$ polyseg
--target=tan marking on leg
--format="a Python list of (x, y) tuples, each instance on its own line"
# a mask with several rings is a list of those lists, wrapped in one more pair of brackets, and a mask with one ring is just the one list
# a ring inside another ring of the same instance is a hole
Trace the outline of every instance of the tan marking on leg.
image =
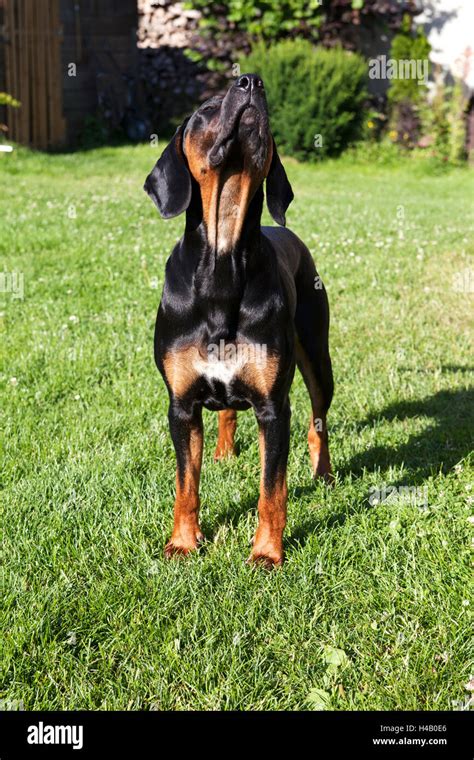
[(227, 410), (219, 411), (218, 416), (218, 438), (214, 458), (215, 461), (230, 457), (236, 454), (235, 449), (234, 441), (237, 424), (237, 412), (231, 408)]
[(176, 495), (174, 507), (174, 523), (172, 535), (165, 548), (165, 556), (169, 558), (176, 554), (186, 554), (197, 548), (203, 537), (199, 524), (199, 510), (200, 506), (199, 487), (203, 448), (203, 434), (202, 427), (191, 429), (187, 454), (187, 464), (184, 477), (180, 478), (178, 472), (176, 478)]
[(308, 434), (308, 442), (313, 473), (313, 477), (322, 477), (329, 483), (333, 481), (333, 477), (329, 453), (326, 415), (322, 393), (307, 355), (297, 338), (295, 343), (297, 363), (310, 396), (312, 409), (312, 414)]
[(249, 561), (261, 563), (268, 567), (282, 564), (284, 556), (283, 549), (283, 534), (286, 523), (287, 509), (287, 492), (286, 472), (279, 473), (275, 482), (270, 489), (265, 489), (265, 443), (264, 434), (260, 430), (259, 439), (261, 470), (260, 483), (260, 495), (258, 505), (259, 520), (252, 551)]

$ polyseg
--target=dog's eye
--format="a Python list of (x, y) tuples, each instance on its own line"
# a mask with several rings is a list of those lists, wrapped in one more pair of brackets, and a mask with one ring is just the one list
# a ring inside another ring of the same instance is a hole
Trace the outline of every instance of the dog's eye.
[(213, 112), (216, 108), (216, 106), (211, 105), (207, 105), (209, 106), (206, 106), (201, 109), (201, 113), (208, 113)]

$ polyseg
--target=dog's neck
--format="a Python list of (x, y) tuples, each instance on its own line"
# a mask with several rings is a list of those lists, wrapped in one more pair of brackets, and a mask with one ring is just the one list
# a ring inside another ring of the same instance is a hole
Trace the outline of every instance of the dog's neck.
[(246, 241), (249, 231), (255, 227), (259, 227), (261, 211), (261, 203), (258, 211), (255, 207), (254, 198), (258, 195), (262, 180), (246, 169), (245, 160), (234, 165), (230, 165), (219, 172), (202, 170), (202, 177), (200, 183), (194, 182), (192, 200), (199, 198), (199, 203), (194, 202), (188, 210), (187, 217), (186, 231), (200, 226), (201, 237), (207, 249), (217, 256), (226, 256), (239, 250)]
[(236, 258), (243, 263), (258, 246), (260, 238), (260, 226), (263, 203), (263, 189), (262, 184), (256, 189), (251, 186), (246, 174), (229, 173), (208, 196), (199, 194), (193, 195), (197, 200), (189, 207), (186, 217), (186, 227), (183, 241), (193, 246), (198, 242), (203, 258), (212, 261), (218, 258)]
[(187, 216), (186, 230), (181, 242), (181, 252), (183, 273), (195, 293), (202, 301), (207, 312), (217, 306), (228, 315), (228, 323), (232, 324), (239, 310), (239, 306), (248, 283), (253, 277), (252, 273), (260, 270), (262, 238), (260, 223), (263, 204), (263, 189), (261, 185), (254, 194), (240, 228), (240, 234), (233, 248), (226, 253), (218, 253), (212, 240), (208, 239), (208, 229), (200, 212), (200, 202), (193, 205), (188, 209)]
[(251, 178), (248, 174), (240, 173), (230, 173), (221, 177), (220, 182), (216, 183), (211, 196), (207, 205), (207, 216), (206, 223), (208, 240), (211, 247), (215, 250), (217, 255), (224, 255), (236, 250), (240, 241), (244, 224), (250, 203), (253, 190)]

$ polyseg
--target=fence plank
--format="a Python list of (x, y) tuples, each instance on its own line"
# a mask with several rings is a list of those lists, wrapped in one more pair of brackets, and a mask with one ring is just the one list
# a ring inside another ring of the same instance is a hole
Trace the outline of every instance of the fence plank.
[[(18, 85), (17, 80), (17, 58), (16, 53), (17, 41), (14, 0), (7, 0), (7, 4), (5, 14), (7, 20), (9, 43), (7, 57), (8, 61), (7, 74), (7, 88), (9, 92), (14, 98), (19, 99)], [(16, 141), (18, 140), (18, 118), (17, 109), (11, 108), (8, 109), (9, 127), (9, 136)]]
[(60, 27), (59, 0), (54, 0), (50, 6), (50, 28), (52, 36), (51, 43), (51, 63), (50, 74), (51, 90), (50, 94), (51, 102), (51, 117), (52, 129), (51, 138), (53, 144), (58, 144), (63, 140), (65, 132), (65, 122), (62, 112), (62, 93), (63, 81), (60, 43)]
[(62, 142), (67, 126), (62, 111), (62, 99), (63, 79), (62, 74), (59, 0), (3, 0), (5, 33), (7, 41), (5, 47), (5, 74), (7, 91), (22, 104), (20, 109), (7, 108), (7, 121), (10, 139), (42, 150)]
[(45, 24), (46, 6), (48, 0), (36, 0), (38, 12), (38, 32), (37, 49), (39, 73), (39, 85), (40, 89), (39, 108), (39, 112), (38, 116), (39, 120), (40, 147), (44, 149), (48, 147), (47, 119), (48, 95), (48, 89), (46, 75), (46, 59), (47, 29)]
[(18, 64), (19, 72), (19, 98), (21, 105), (18, 116), (18, 141), (22, 143), (28, 142), (29, 110), (28, 76), (27, 63), (25, 55), (25, 44), (24, 44), (26, 24), (25, 13), (25, 0), (18, 0), (17, 4), (18, 10), (19, 52), (20, 52)]

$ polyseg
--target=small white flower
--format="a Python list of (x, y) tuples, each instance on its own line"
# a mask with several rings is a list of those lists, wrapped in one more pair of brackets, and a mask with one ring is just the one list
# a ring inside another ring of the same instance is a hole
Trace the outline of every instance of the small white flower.
[(11, 385), (16, 386), (18, 382), (16, 377), (11, 377), (10, 380)]
[(69, 318), (69, 321), (75, 324), (79, 322), (79, 318), (77, 316), (73, 315), (72, 314)]
[(466, 599), (462, 601), (462, 606), (464, 607), (468, 607), (470, 604), (469, 600)]

